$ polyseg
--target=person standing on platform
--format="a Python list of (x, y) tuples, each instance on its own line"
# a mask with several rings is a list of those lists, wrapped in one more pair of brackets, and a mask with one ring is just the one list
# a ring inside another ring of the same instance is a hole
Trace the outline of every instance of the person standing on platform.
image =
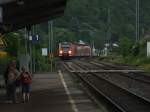
[(12, 60), (9, 64), (6, 71), (5, 75), (4, 75), (6, 87), (7, 95), (8, 100), (13, 101), (11, 102), (16, 103), (16, 80), (19, 76), (20, 74), (18, 70), (16, 68), (16, 61), (14, 60)]
[(31, 73), (27, 71), (26, 71), (25, 67), (22, 67), (21, 77), (20, 75), (21, 79), (22, 87), (22, 95), (23, 103), (25, 103), (27, 101), (28, 102), (30, 98), (31, 86), (32, 80)]

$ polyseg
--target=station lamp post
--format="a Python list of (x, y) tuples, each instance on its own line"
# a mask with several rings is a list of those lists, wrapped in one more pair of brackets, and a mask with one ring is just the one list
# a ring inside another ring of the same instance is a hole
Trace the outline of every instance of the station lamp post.
[(53, 21), (48, 21), (48, 34), (49, 40), (49, 44), (48, 49), (49, 47), (48, 51), (50, 51), (48, 53), (50, 57), (50, 67), (52, 73), (53, 70), (53, 46), (54, 40), (52, 39), (54, 39), (53, 35), (54, 37), (53, 32)]
[(140, 0), (136, 0), (136, 42), (138, 42), (140, 37), (138, 36), (140, 36), (139, 31), (140, 33), (140, 23), (139, 25), (140, 17)]
[(33, 68), (32, 63), (33, 65), (32, 60), (32, 36), (31, 31), (32, 30), (28, 31), (28, 35), (29, 43), (29, 48), (30, 60), (30, 70), (31, 74), (33, 71), (32, 72)]
[(27, 31), (28, 33), (29, 47), (30, 61), (30, 69), (31, 73), (36, 71), (35, 68), (35, 43), (39, 40), (39, 36), (36, 31), (36, 26), (31, 27), (33, 28), (28, 28)]

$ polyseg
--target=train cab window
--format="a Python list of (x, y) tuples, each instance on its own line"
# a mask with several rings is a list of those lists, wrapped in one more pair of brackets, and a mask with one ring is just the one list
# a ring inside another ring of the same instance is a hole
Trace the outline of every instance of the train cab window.
[(66, 53), (69, 49), (69, 47), (63, 47), (63, 49)]

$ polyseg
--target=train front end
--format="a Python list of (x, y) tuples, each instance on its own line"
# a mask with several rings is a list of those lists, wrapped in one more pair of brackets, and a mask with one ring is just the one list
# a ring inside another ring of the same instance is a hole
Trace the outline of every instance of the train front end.
[(63, 43), (59, 43), (59, 57), (63, 59), (70, 59), (68, 58), (72, 57), (72, 44), (68, 42), (61, 42)]

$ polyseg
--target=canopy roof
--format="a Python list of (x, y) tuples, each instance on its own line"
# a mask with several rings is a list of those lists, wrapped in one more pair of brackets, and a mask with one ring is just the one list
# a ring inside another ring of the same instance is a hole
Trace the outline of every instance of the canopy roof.
[(6, 32), (19, 29), (36, 24), (53, 19), (60, 16), (64, 14), (64, 12), (66, 5), (67, 0), (0, 0), (0, 22), (2, 23), (0, 26), (0, 30)]
[(0, 4), (8, 3), (14, 1), (18, 1), (16, 0), (0, 0)]

